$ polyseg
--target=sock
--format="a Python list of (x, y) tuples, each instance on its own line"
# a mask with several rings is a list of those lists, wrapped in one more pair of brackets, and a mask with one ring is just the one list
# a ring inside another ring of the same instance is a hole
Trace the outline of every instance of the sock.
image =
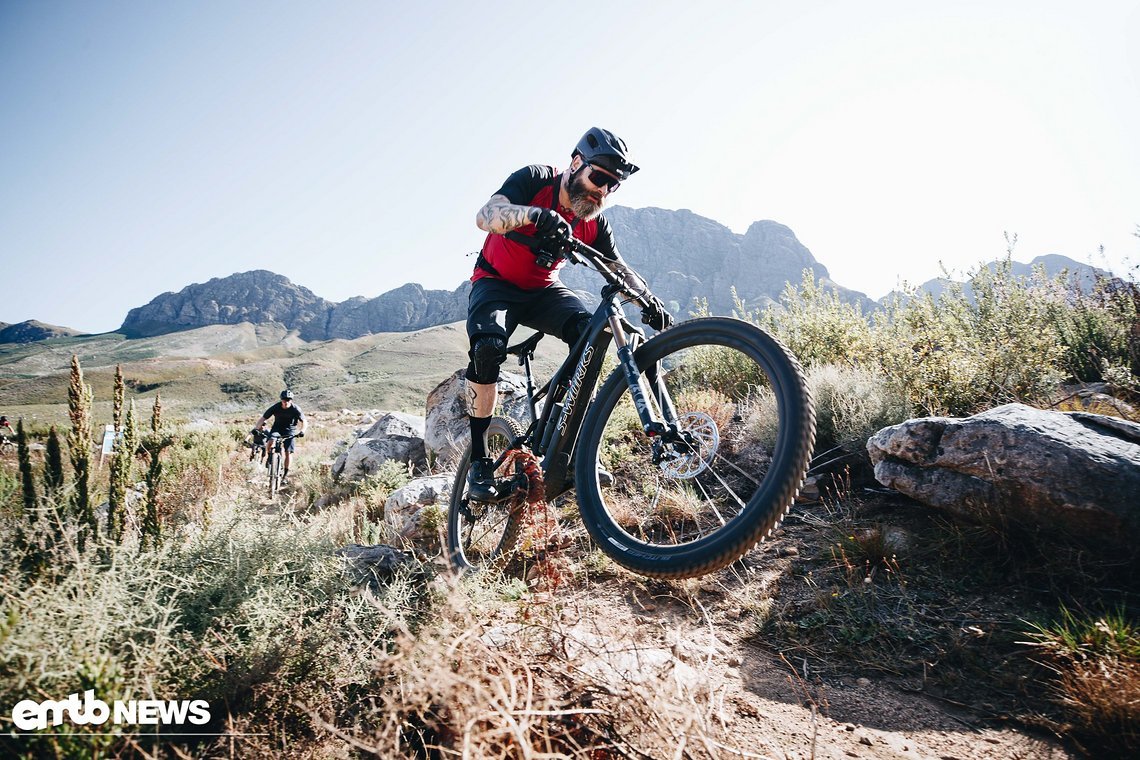
[(486, 417), (478, 418), (469, 416), (471, 428), (472, 444), (472, 451), (471, 458), (474, 459), (486, 457), (486, 433), (490, 425), (491, 417)]
[(286, 469), (283, 469), (282, 477), (287, 477), (287, 476), (289, 472), (288, 468), (284, 468)]

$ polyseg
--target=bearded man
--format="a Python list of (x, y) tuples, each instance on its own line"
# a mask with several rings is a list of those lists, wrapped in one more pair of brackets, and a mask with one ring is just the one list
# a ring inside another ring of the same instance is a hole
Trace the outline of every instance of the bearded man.
[[(493, 464), (486, 451), (486, 435), (495, 406), (500, 366), (507, 357), (507, 340), (519, 324), (556, 336), (573, 347), (592, 316), (579, 298), (559, 280), (558, 272), (565, 262), (559, 253), (568, 239), (576, 238), (608, 258), (621, 262), (609, 223), (601, 213), (607, 198), (639, 168), (630, 160), (625, 142), (609, 131), (594, 126), (582, 136), (572, 153), (569, 167), (563, 172), (552, 166), (534, 165), (515, 171), (477, 213), (476, 226), (488, 233), (473, 273), (467, 323), (470, 362), (466, 374), (472, 441), (471, 464), (468, 476), (468, 497), (477, 501), (491, 501), (501, 497), (496, 491)], [(642, 314), (646, 324), (661, 330), (673, 320), (659, 300)]]

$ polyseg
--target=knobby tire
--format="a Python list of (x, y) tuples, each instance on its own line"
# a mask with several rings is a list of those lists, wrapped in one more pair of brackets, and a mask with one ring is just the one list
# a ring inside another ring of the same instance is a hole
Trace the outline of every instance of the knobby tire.
[[(740, 506), (738, 512), (726, 519), (711, 505), (719, 521), (710, 534), (675, 543), (644, 541), (622, 527), (606, 505), (607, 497), (617, 503), (619, 498), (600, 486), (596, 468), (607, 425), (623, 397), (629, 399), (628, 386), (619, 366), (604, 383), (586, 415), (575, 455), (575, 481), (581, 517), (596, 545), (617, 563), (642, 575), (658, 578), (685, 578), (707, 574), (733, 563), (776, 529), (798, 494), (811, 459), (815, 433), (814, 405), (798, 361), (781, 343), (756, 326), (740, 320), (714, 317), (688, 321), (661, 333), (639, 347), (634, 356), (641, 372), (673, 355), (684, 356), (684, 351), (707, 350), (730, 352), (751, 361), (750, 368), (758, 368), (778, 406), (778, 429), (766, 471), (746, 500), (733, 494)], [(665, 480), (656, 470), (665, 468), (647, 459), (641, 470), (643, 483), (665, 482), (672, 488), (706, 494), (717, 485), (708, 474), (710, 486), (701, 486), (696, 475), (687, 476), (693, 480)], [(655, 539), (669, 536), (672, 529), (666, 525), (650, 536)], [(668, 521), (646, 508), (643, 513), (660, 524)], [(753, 409), (751, 392), (741, 408)], [(744, 472), (744, 467), (726, 463), (728, 467)]]

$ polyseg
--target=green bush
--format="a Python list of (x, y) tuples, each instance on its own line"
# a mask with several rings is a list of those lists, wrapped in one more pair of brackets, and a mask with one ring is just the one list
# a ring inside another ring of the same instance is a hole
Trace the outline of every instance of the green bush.
[[(1077, 283), (1062, 276), (1049, 279), (1039, 267), (1030, 277), (1013, 276), (1011, 257), (971, 273), (968, 290), (953, 282), (939, 297), (911, 289), (895, 296), (869, 316), (840, 300), (837, 291), (827, 291), (806, 272), (799, 286), (788, 285), (777, 304), (759, 312), (745, 310), (739, 302), (737, 315), (769, 331), (791, 349), (807, 368), (830, 365), (865, 368), (875, 372), (906, 396), (916, 411), (925, 414), (964, 416), (1006, 402), (1045, 403), (1063, 380), (1108, 380), (1133, 388), (1140, 361), (1140, 287), (1119, 280), (1103, 281), (1092, 294), (1082, 294)], [(733, 370), (713, 364), (707, 371), (713, 377)], [(1129, 376), (1121, 383), (1126, 368)]]
[(863, 361), (867, 355), (873, 342), (871, 327), (858, 306), (842, 301), (835, 289), (825, 290), (821, 282), (816, 282), (812, 270), (804, 270), (799, 287), (788, 282), (780, 296), (778, 306), (770, 306), (761, 313), (748, 313), (737, 299), (737, 315), (764, 328), (776, 337), (795, 354), (802, 364), (808, 367), (832, 364), (850, 364)]
[(1072, 378), (1084, 382), (1111, 381), (1105, 371), (1109, 368), (1126, 368), (1130, 377), (1140, 376), (1140, 288), (1135, 283), (1100, 278), (1092, 292), (1086, 294), (1072, 286), (1053, 303), (1048, 316), (1063, 346), (1061, 365)]

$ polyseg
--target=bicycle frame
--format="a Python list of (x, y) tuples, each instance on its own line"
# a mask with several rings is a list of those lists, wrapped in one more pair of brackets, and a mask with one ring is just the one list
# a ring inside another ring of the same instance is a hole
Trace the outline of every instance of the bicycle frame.
[[(634, 356), (635, 349), (644, 341), (644, 333), (626, 319), (620, 303), (621, 296), (640, 302), (641, 296), (626, 293), (624, 286), (613, 270), (596, 260), (601, 254), (578, 242), (574, 248), (608, 281), (601, 294), (601, 303), (592, 316), (585, 332), (571, 349), (566, 359), (542, 388), (535, 392), (530, 363), (536, 341), (530, 338), (515, 348), (525, 366), (532, 421), (522, 437), (512, 442), (494, 465), (497, 469), (510, 451), (525, 443), (541, 459), (547, 501), (571, 489), (573, 482), (574, 451), (586, 413), (593, 400), (601, 374), (603, 360), (611, 340), (616, 344), (618, 359), (644, 431), (649, 436), (659, 436), (667, 440), (677, 437), (676, 413), (656, 366), (644, 374), (638, 370)], [(536, 415), (537, 401), (546, 398), (541, 415)]]

